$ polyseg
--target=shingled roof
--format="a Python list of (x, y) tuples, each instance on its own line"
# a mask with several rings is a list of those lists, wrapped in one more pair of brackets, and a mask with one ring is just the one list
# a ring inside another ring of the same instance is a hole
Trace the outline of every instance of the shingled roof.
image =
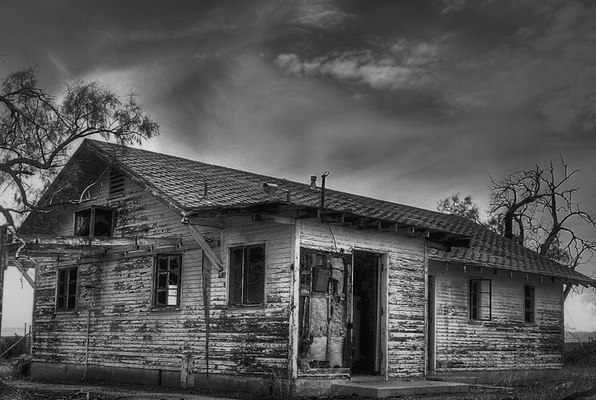
[[(271, 204), (288, 204), (301, 207), (314, 208), (319, 207), (320, 193), (305, 184), (167, 155), (93, 140), (85, 140), (77, 154), (89, 151), (119, 168), (146, 188), (169, 203), (180, 212), (184, 213)], [(461, 217), (333, 190), (326, 190), (325, 210), (388, 222), (401, 226), (409, 226), (437, 233), (441, 232), (457, 237), (470, 239), (469, 247), (451, 247), (450, 252), (433, 248), (429, 249), (429, 258), (440, 261), (490, 267), (563, 278), (567, 281), (596, 287), (596, 281), (549, 259), (513, 241), (503, 237), (480, 225)], [(273, 185), (274, 190), (264, 190), (264, 184)]]

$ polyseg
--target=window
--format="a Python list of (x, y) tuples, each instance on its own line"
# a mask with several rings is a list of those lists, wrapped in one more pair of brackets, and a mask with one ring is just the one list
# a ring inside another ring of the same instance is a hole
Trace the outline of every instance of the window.
[(470, 296), (469, 301), (470, 315), (470, 319), (476, 321), (487, 321), (491, 319), (491, 281), (487, 279), (472, 279), (470, 282), (470, 290), (469, 292)]
[(181, 255), (161, 255), (156, 257), (155, 262), (155, 284), (154, 307), (175, 307), (180, 305), (181, 271)]
[(107, 208), (93, 207), (88, 209), (82, 210), (75, 213), (75, 219), (74, 236), (113, 236), (113, 226), (114, 210)]
[(76, 267), (72, 268), (62, 269), (58, 269), (58, 274), (56, 308), (58, 310), (72, 310), (76, 307), (77, 289), (77, 281), (78, 271)]
[(535, 323), (535, 287), (530, 285), (524, 285), (524, 319), (525, 323)]
[(230, 304), (235, 305), (258, 305), (264, 303), (265, 261), (265, 246), (262, 244), (256, 245), (238, 247), (230, 249), (230, 285), (229, 294)]

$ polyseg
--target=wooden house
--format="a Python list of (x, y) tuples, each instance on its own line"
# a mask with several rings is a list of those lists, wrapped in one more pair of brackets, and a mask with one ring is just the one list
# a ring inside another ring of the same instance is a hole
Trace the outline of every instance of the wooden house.
[(563, 305), (565, 289), (575, 285), (594, 286), (596, 282), (463, 218), (327, 189), (314, 180), (304, 184), (102, 142), (85, 140), (41, 200), (54, 205), (49, 212), (31, 214), (19, 230), (26, 246), (13, 245), (14, 261), (35, 269), (34, 333), (32, 375), (38, 379), (69, 379), (96, 378), (165, 385), (267, 390), (275, 381), (287, 384), (296, 391), (358, 374), (381, 376), (388, 380), (421, 377), (438, 372), (561, 367), (564, 329)]

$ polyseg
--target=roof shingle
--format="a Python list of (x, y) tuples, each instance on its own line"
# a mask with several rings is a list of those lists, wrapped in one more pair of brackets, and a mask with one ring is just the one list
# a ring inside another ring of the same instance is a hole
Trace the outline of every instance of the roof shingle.
[[(286, 202), (300, 207), (318, 207), (321, 193), (310, 189), (309, 185), (167, 155), (93, 140), (86, 140), (83, 145), (94, 153), (113, 162), (151, 188), (180, 209), (188, 212), (209, 209), (240, 207), (261, 204)], [(429, 248), (429, 258), (441, 261), (485, 266), (556, 277), (596, 287), (596, 281), (549, 259), (480, 225), (461, 217), (338, 191), (326, 189), (325, 209), (357, 216), (382, 220), (401, 225), (407, 225), (471, 238), (470, 247), (453, 247), (450, 252)], [(262, 188), (264, 183), (276, 184), (279, 189), (274, 193), (269, 193)], [(208, 196), (204, 196), (206, 184)]]

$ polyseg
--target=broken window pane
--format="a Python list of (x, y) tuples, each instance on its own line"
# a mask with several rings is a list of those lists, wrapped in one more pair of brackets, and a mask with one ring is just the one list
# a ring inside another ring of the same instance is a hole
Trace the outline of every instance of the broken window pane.
[(113, 221), (114, 211), (110, 209), (92, 207), (92, 208), (79, 211), (75, 213), (75, 221), (74, 236), (113, 236)]
[(95, 214), (95, 218), (93, 228), (93, 236), (112, 236), (112, 225), (113, 211), (106, 209), (94, 209)]
[(156, 258), (154, 306), (156, 307), (173, 306), (178, 306), (180, 303), (180, 293), (181, 281), (180, 277), (181, 269), (181, 255), (161, 255)]
[(81, 211), (75, 213), (75, 236), (90, 236), (90, 230), (91, 210), (90, 209)]

